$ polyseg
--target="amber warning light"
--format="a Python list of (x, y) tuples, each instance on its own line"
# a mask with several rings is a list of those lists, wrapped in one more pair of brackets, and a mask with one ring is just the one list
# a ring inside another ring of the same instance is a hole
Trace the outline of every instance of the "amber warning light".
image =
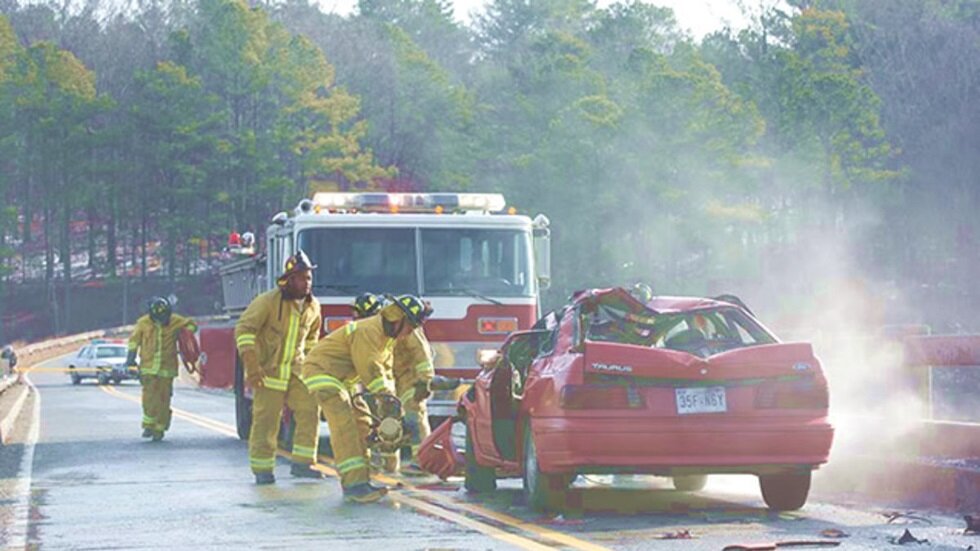
[(323, 321), (323, 325), (326, 333), (332, 332), (346, 325), (352, 319), (348, 317), (325, 317)]
[(479, 318), (478, 323), (478, 331), (482, 334), (508, 334), (518, 329), (518, 320), (514, 317), (495, 317), (493, 318)]

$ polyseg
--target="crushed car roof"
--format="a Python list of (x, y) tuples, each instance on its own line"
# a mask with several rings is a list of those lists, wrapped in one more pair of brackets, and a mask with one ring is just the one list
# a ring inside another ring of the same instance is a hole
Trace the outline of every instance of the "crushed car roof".
[[(721, 307), (739, 307), (734, 304), (709, 298), (696, 297), (657, 296), (643, 306), (657, 313), (674, 313)], [(591, 289), (579, 291), (573, 294), (572, 303), (592, 303), (611, 299), (616, 300), (625, 300), (634, 307), (642, 305), (627, 290), (622, 287)]]

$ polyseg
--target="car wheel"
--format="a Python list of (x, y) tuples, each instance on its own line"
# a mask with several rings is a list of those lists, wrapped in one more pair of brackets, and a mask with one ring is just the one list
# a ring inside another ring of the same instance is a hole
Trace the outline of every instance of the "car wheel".
[(73, 385), (79, 385), (81, 381), (81, 379), (77, 373), (75, 372), (73, 368), (69, 368), (70, 370), (70, 378)]
[(708, 479), (708, 475), (685, 475), (681, 476), (673, 476), (673, 485), (676, 490), (687, 492), (699, 491), (705, 488)]
[(496, 472), (494, 468), (483, 467), (477, 463), (476, 458), (475, 446), (470, 432), (467, 428), (465, 451), (465, 475), (464, 486), (467, 491), (476, 493), (487, 492), (493, 492), (496, 488)]
[(524, 429), (524, 467), (523, 482), (528, 505), (534, 510), (543, 511), (556, 508), (573, 477), (563, 474), (547, 474), (540, 471), (537, 456), (537, 451), (529, 424)]
[(806, 503), (811, 483), (811, 471), (797, 474), (760, 475), (759, 479), (761, 492), (764, 500), (770, 509), (781, 511), (790, 511), (800, 509)]
[(99, 385), (108, 385), (109, 383), (109, 379), (106, 375), (100, 374), (99, 374), (97, 378), (97, 381)]

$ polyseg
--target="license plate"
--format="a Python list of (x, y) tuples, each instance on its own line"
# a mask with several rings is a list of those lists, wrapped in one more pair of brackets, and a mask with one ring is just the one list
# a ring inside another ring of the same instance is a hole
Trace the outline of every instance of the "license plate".
[(678, 415), (700, 413), (708, 413), (727, 412), (726, 392), (724, 387), (700, 387), (698, 388), (675, 388), (677, 409)]

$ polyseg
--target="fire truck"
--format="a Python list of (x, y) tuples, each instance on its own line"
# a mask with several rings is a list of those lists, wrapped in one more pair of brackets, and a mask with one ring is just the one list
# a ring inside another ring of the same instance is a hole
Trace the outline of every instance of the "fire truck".
[[(281, 212), (273, 216), (265, 234), (264, 251), (227, 264), (221, 270), (226, 322), (201, 328), (201, 344), (204, 355), (202, 385), (235, 387), (237, 434), (246, 440), (251, 424), (251, 392), (245, 385), (243, 368), (237, 354), (233, 336), (234, 322), (255, 296), (272, 288), (288, 257), (301, 248), (318, 267), (314, 272), (313, 293), (321, 304), (324, 334), (340, 328), (352, 318), (351, 305), (355, 297), (364, 292), (395, 295), (415, 294), (430, 302), (435, 312), (424, 327), (435, 354), (436, 374), (470, 381), (478, 372), (481, 358), (493, 353), (510, 332), (529, 328), (538, 316), (540, 291), (550, 283), (550, 235), (548, 218), (540, 214), (533, 219), (508, 206), (502, 194), (464, 193), (358, 193), (326, 192), (301, 200), (292, 213)], [(428, 403), (432, 423), (454, 414), (461, 389), (451, 392), (436, 392)]]

